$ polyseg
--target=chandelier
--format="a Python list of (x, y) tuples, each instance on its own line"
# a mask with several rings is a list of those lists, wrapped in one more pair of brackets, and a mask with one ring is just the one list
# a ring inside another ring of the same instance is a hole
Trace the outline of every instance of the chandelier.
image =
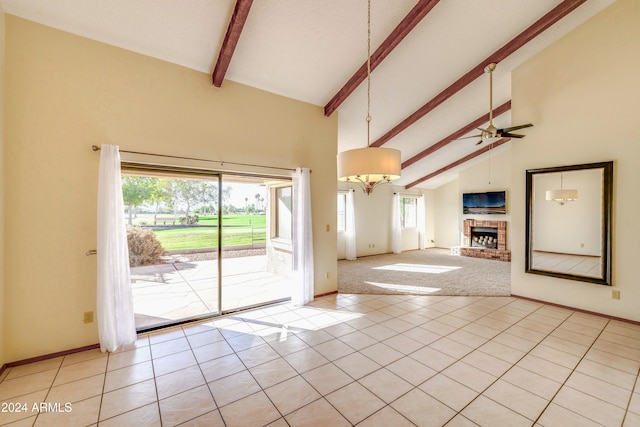
[(376, 147), (370, 147), (370, 129), (371, 117), (370, 113), (371, 97), (371, 64), (371, 0), (368, 0), (367, 70), (367, 114), (366, 118), (367, 128), (367, 147), (349, 150), (339, 153), (337, 158), (338, 180), (346, 182), (354, 182), (361, 186), (364, 192), (368, 195), (379, 185), (400, 178), (401, 168), (401, 158), (400, 151), (396, 149)]
[(560, 174), (560, 189), (546, 191), (546, 200), (557, 202), (561, 207), (565, 204), (570, 201), (574, 201), (578, 199), (578, 193), (576, 189), (563, 189), (563, 176), (564, 175)]

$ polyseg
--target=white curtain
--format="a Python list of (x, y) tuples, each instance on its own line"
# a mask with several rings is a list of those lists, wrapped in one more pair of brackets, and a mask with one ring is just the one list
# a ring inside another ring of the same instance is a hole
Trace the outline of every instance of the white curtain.
[(306, 168), (297, 168), (292, 177), (293, 197), (293, 259), (294, 281), (291, 299), (293, 305), (303, 305), (313, 300), (314, 294), (314, 270), (311, 204), (310, 179), (310, 170)]
[(425, 199), (423, 195), (421, 195), (416, 199), (417, 205), (417, 222), (419, 237), (418, 235), (419, 250), (424, 250), (426, 240), (425, 236), (426, 232), (425, 204)]
[(354, 190), (350, 190), (346, 193), (345, 216), (345, 234), (344, 232), (346, 243), (346, 260), (356, 260), (356, 241), (355, 218), (354, 195)]
[(400, 200), (400, 194), (396, 192), (393, 196), (392, 203), (392, 252), (396, 254), (401, 253), (402, 240), (401, 239), (401, 223)]
[(100, 346), (102, 352), (108, 351), (113, 352), (136, 341), (136, 333), (130, 279), (129, 259), (120, 171), (120, 158), (118, 146), (102, 145), (100, 158), (99, 173), (97, 232), (97, 315)]

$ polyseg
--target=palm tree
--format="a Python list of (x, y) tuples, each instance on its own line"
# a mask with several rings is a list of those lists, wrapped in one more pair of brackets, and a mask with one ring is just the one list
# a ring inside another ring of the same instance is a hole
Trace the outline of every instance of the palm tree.
[(256, 195), (255, 193), (256, 204), (255, 206), (258, 211), (262, 210), (261, 209), (261, 205), (260, 204), (261, 200), (261, 196), (258, 192)]

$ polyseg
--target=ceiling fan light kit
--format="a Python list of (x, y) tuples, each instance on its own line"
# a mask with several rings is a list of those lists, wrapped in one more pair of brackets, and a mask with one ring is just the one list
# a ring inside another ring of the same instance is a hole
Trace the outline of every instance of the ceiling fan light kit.
[(400, 178), (401, 168), (401, 155), (399, 150), (390, 148), (370, 147), (370, 124), (371, 120), (370, 109), (371, 100), (370, 91), (370, 81), (371, 67), (370, 63), (371, 53), (371, 0), (368, 0), (367, 71), (367, 147), (358, 149), (347, 150), (338, 154), (337, 161), (338, 180), (345, 182), (351, 182), (359, 184), (368, 196), (378, 185), (391, 182), (393, 180)]
[(490, 89), (489, 104), (489, 125), (485, 128), (477, 128), (482, 133), (476, 135), (460, 138), (457, 139), (477, 138), (481, 138), (475, 145), (479, 145), (486, 142), (491, 144), (503, 138), (522, 138), (526, 135), (510, 133), (511, 131), (534, 126), (531, 123), (499, 129), (493, 124), (493, 73), (497, 67), (497, 63), (490, 63), (484, 68), (484, 72), (489, 74)]

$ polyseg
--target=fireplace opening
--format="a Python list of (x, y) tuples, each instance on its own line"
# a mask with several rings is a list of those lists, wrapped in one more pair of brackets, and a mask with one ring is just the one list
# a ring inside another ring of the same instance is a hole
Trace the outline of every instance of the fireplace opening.
[(471, 227), (471, 247), (479, 247), (493, 249), (498, 249), (498, 229), (491, 227)]

